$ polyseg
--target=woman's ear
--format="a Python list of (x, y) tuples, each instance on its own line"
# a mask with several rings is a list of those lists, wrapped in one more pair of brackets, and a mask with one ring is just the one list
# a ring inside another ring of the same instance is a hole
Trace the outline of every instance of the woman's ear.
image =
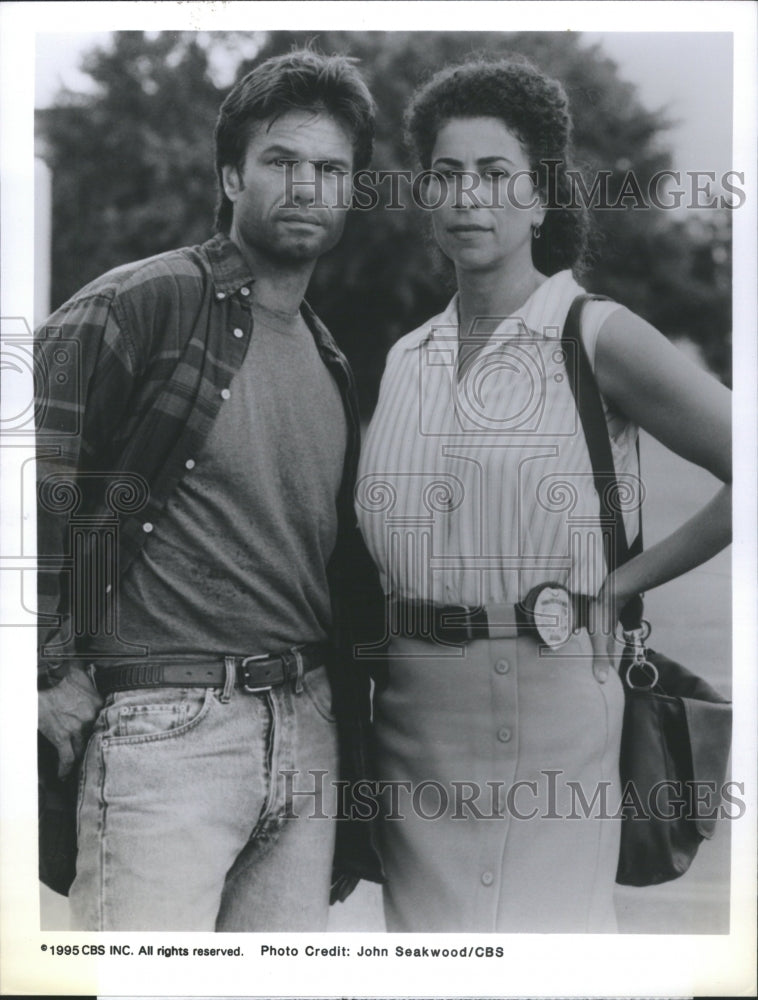
[(532, 209), (532, 229), (540, 227), (544, 224), (547, 215), (546, 196), (537, 188), (535, 193), (540, 203)]

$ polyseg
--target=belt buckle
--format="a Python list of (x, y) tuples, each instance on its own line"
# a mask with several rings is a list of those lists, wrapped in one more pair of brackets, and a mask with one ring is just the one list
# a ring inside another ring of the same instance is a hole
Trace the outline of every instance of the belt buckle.
[(545, 645), (552, 649), (558, 649), (567, 643), (574, 629), (574, 612), (572, 595), (562, 584), (551, 582), (534, 586), (522, 603), (527, 619)]
[[(273, 684), (250, 685), (246, 682), (242, 684), (242, 690), (246, 693), (251, 694), (269, 691), (273, 688)], [(276, 659), (268, 654), (257, 654), (259, 655), (247, 656), (243, 658), (240, 665), (243, 672), (244, 677), (247, 664), (251, 662)]]

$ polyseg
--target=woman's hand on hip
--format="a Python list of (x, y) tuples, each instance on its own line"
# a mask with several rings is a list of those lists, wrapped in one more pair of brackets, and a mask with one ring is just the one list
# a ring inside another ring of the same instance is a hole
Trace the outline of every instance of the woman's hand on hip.
[(610, 596), (610, 589), (604, 586), (590, 605), (588, 629), (593, 651), (593, 672), (598, 680), (605, 681), (611, 669), (618, 671), (621, 649), (616, 638), (616, 616), (615, 603)]

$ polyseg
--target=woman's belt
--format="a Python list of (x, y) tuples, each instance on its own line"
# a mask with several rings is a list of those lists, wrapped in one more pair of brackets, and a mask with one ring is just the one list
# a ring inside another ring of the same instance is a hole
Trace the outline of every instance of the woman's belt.
[(590, 596), (572, 594), (560, 584), (548, 583), (535, 586), (522, 601), (516, 604), (493, 604), (477, 607), (458, 605), (443, 605), (409, 599), (392, 599), (390, 603), (390, 616), (389, 629), (391, 635), (413, 638), (419, 638), (450, 644), (463, 644), (478, 639), (514, 638), (518, 636), (531, 636), (554, 649), (560, 647), (575, 633), (588, 626), (590, 606), (593, 600)]

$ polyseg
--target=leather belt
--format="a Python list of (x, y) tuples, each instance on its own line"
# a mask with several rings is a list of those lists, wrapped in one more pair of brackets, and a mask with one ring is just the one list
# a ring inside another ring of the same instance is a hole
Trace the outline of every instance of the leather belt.
[[(538, 629), (530, 612), (524, 603), (470, 607), (459, 605), (438, 605), (430, 602), (407, 600), (393, 600), (390, 604), (390, 634), (411, 638), (418, 638), (453, 644), (464, 644), (477, 639), (514, 638), (525, 635), (540, 639)], [(586, 595), (570, 595), (573, 613), (573, 633), (588, 627), (589, 609), (592, 599)]]
[(331, 648), (326, 642), (298, 647), (273, 655), (266, 654), (249, 656), (231, 655), (215, 658), (198, 655), (162, 655), (151, 657), (145, 662), (113, 665), (94, 664), (94, 681), (99, 692), (104, 695), (119, 691), (143, 688), (172, 687), (225, 687), (228, 669), (235, 670), (236, 686), (246, 693), (259, 693), (294, 680), (303, 674), (325, 665), (329, 660)]

